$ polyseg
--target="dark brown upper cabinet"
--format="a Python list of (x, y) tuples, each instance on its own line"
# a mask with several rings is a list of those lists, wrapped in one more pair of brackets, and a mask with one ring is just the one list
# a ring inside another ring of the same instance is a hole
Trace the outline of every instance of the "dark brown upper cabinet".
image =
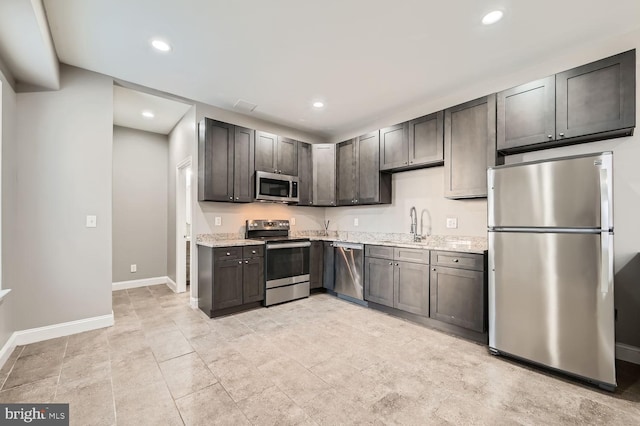
[(298, 142), (292, 139), (282, 137), (269, 133), (261, 131), (256, 131), (255, 166), (255, 170), (296, 176), (298, 172), (297, 162), (298, 158), (297, 152), (298, 148)]
[(313, 206), (313, 171), (312, 148), (311, 144), (302, 142), (298, 142), (298, 146), (297, 153), (298, 157), (297, 161), (298, 171), (297, 175), (299, 179), (298, 188), (299, 201), (298, 206)]
[(535, 144), (546, 143), (555, 139), (555, 77), (551, 76), (546, 78), (512, 88), (497, 94), (497, 144), (498, 150), (506, 150)]
[(621, 131), (620, 136), (631, 134), (628, 130), (632, 131), (635, 126), (635, 98), (635, 68), (636, 60), (635, 49), (560, 73), (556, 75), (556, 139), (560, 140), (578, 137), (594, 137), (598, 134), (609, 132)]
[(255, 130), (240, 127), (206, 118), (199, 123), (199, 136), (198, 197), (200, 201), (252, 202), (253, 198), (253, 165), (255, 134)]
[(337, 205), (387, 204), (391, 202), (391, 175), (380, 172), (379, 131), (374, 131), (350, 140), (337, 144), (336, 152), (337, 188)]
[(445, 197), (453, 199), (487, 197), (487, 168), (496, 164), (496, 95), (492, 94), (445, 110), (444, 136), (445, 144)]
[(312, 172), (312, 194), (314, 206), (336, 206), (336, 144), (312, 144), (312, 157), (313, 161)]
[(498, 110), (497, 145), (498, 150), (507, 154), (631, 135), (635, 126), (635, 49), (539, 80), (509, 89), (498, 94), (497, 106)]
[(444, 150), (443, 145), (444, 133), (443, 129), (444, 123), (444, 112), (441, 111), (400, 124), (388, 127), (380, 130), (380, 170), (392, 172), (407, 170), (430, 166), (442, 165), (444, 160)]

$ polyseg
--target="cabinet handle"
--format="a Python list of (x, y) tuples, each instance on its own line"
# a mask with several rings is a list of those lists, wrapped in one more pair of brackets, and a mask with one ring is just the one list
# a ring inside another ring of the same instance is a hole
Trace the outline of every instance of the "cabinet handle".
[(559, 133), (560, 138), (561, 137), (564, 137), (564, 133)]
[(239, 197), (236, 197), (236, 200), (239, 200)]
[(256, 254), (256, 251), (254, 250), (252, 250), (252, 254)]
[(230, 252), (228, 252), (227, 251), (226, 256), (230, 256)]
[(311, 205), (314, 203), (311, 201), (308, 203)]
[(404, 165), (407, 165), (407, 162), (404, 162)]
[(413, 161), (408, 162), (411, 164), (413, 164)]
[(242, 264), (242, 261), (237, 262), (240, 264)]
[(395, 263), (395, 266), (399, 266), (399, 264), (397, 263)]
[(233, 197), (229, 197), (230, 200), (233, 200)]
[(553, 137), (550, 133), (548, 136), (549, 139), (553, 138)]
[(245, 264), (248, 264), (250, 262), (247, 260), (246, 259)]
[(358, 201), (356, 198), (355, 202), (357, 203)]
[(455, 263), (458, 263), (460, 261), (457, 259), (453, 259), (454, 264)]
[(432, 268), (432, 271), (436, 271), (436, 268)]
[(389, 262), (389, 265), (393, 265), (393, 262)]

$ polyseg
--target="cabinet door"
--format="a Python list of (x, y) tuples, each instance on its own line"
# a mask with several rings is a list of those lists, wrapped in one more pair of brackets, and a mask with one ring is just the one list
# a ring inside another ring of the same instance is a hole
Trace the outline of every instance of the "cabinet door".
[(205, 118), (199, 123), (199, 152), (198, 181), (198, 197), (200, 201), (233, 201), (233, 171), (234, 145), (234, 125)]
[(391, 307), (394, 307), (394, 269), (392, 260), (365, 257), (364, 268), (365, 266), (364, 276), (365, 296), (365, 300)]
[(324, 252), (324, 248), (323, 241), (312, 241), (310, 249), (310, 265), (309, 270), (310, 280), (310, 289), (319, 288), (323, 287)]
[(357, 177), (355, 172), (356, 166), (355, 150), (356, 140), (353, 139), (337, 144), (336, 153), (336, 167), (337, 177), (336, 181), (337, 205), (354, 205), (356, 198), (357, 183), (356, 181)]
[(336, 144), (313, 144), (312, 149), (313, 164), (312, 171), (312, 193), (314, 206), (336, 206)]
[(496, 98), (494, 94), (445, 110), (445, 188), (444, 195), (448, 198), (470, 198), (487, 196), (487, 168), (496, 164)]
[(275, 173), (278, 171), (276, 164), (277, 158), (277, 152), (278, 136), (270, 133), (260, 131), (256, 131), (255, 142), (255, 170)]
[(264, 299), (265, 284), (264, 275), (264, 257), (255, 257), (257, 258), (245, 259), (243, 262), (243, 276), (242, 283), (243, 303), (259, 302)]
[(288, 138), (278, 137), (277, 158), (276, 166), (279, 173), (287, 175), (298, 176), (298, 141)]
[(394, 270), (394, 307), (398, 309), (419, 315), (429, 316), (429, 267), (428, 265), (405, 262), (396, 262)]
[(389, 170), (404, 167), (408, 165), (408, 144), (409, 140), (408, 129), (408, 122), (385, 128), (380, 130), (380, 144), (379, 153), (380, 157), (379, 170)]
[(627, 52), (560, 73), (556, 75), (556, 136), (558, 140), (627, 128), (635, 126), (635, 50)]
[(214, 261), (213, 292), (213, 310), (222, 309), (242, 305), (243, 301), (243, 260), (231, 260), (229, 261)]
[(485, 296), (484, 273), (479, 271), (464, 270), (437, 266), (431, 268), (430, 297), (430, 317), (445, 322), (480, 332), (485, 332)]
[(323, 287), (327, 289), (333, 290), (335, 282), (334, 277), (334, 250), (333, 243), (328, 241), (324, 241), (323, 244), (324, 255), (323, 256)]
[(355, 204), (374, 204), (380, 202), (380, 167), (379, 132), (375, 131), (359, 137), (357, 145), (356, 166), (357, 176), (357, 188)]
[(305, 206), (313, 205), (313, 181), (312, 183), (313, 173), (312, 150), (310, 143), (298, 142), (298, 147), (297, 152), (298, 158), (297, 163), (298, 167), (298, 171), (297, 175), (299, 179), (298, 189), (299, 199), (298, 205)]
[(254, 160), (255, 138), (255, 131), (251, 129), (235, 126), (234, 151), (234, 189), (233, 193), (235, 202), (252, 202), (254, 198)]
[(437, 165), (441, 164), (444, 160), (444, 111), (435, 113), (412, 120), (408, 124), (409, 166), (413, 166), (430, 164)]
[(497, 150), (512, 150), (516, 148), (555, 140), (555, 75), (512, 88), (497, 94)]

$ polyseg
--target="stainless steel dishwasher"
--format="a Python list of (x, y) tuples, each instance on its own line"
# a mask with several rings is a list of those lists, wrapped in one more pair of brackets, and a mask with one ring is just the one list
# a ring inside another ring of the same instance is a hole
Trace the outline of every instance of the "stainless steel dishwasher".
[(363, 269), (364, 245), (351, 243), (334, 242), (334, 254), (335, 284), (334, 291), (340, 295), (359, 300), (364, 300), (363, 281)]

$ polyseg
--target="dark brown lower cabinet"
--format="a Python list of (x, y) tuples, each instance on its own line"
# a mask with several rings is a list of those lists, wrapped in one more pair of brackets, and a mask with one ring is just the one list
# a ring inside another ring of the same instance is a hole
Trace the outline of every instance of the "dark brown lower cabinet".
[(323, 241), (312, 241), (310, 249), (310, 261), (309, 270), (310, 280), (310, 289), (315, 289), (323, 287), (324, 252), (324, 248)]
[(210, 317), (214, 317), (227, 314), (247, 308), (259, 306), (264, 298), (265, 281), (264, 276), (264, 246), (228, 247), (213, 248), (205, 246), (198, 246), (198, 307)]
[(398, 309), (420, 315), (427, 316), (429, 313), (429, 265), (406, 262), (396, 262), (394, 265), (394, 306)]
[(365, 279), (365, 300), (394, 308), (394, 262), (390, 260), (370, 257), (365, 257), (365, 269), (364, 273)]
[[(428, 316), (429, 312), (429, 251), (420, 249), (402, 249), (383, 246), (367, 246), (364, 254), (374, 254), (380, 257), (365, 256), (364, 270), (365, 300), (375, 303), (423, 316)], [(413, 262), (396, 260), (406, 257), (417, 260)]]
[(480, 271), (452, 268), (440, 266), (432, 266), (430, 282), (430, 317), (434, 319), (459, 326), (479, 332), (485, 332), (485, 287), (484, 272)]

